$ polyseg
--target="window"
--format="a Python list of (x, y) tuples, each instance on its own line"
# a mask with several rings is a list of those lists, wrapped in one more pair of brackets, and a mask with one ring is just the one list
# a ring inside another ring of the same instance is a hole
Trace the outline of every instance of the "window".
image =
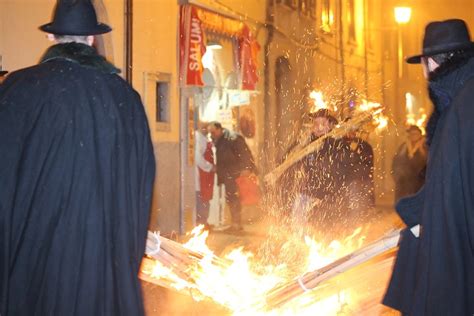
[(347, 9), (348, 7), (347, 13), (348, 29), (349, 41), (355, 41), (356, 39), (356, 30), (355, 11), (355, 0), (347, 0)]
[(321, 27), (324, 32), (331, 32), (331, 29), (334, 22), (334, 15), (333, 11), (331, 7), (331, 0), (323, 0), (322, 2), (321, 15)]
[(277, 5), (278, 4), (282, 4), (293, 9), (297, 9), (298, 7), (298, 0), (276, 0)]
[(170, 131), (171, 110), (170, 93), (171, 75), (167, 73), (162, 73), (158, 72), (154, 73), (146, 72), (144, 75), (144, 102), (147, 113), (150, 118), (155, 116), (155, 126), (158, 131)]
[(298, 8), (298, 0), (286, 0), (284, 1), (286, 5), (294, 9)]
[(316, 18), (316, 0), (301, 0), (300, 3), (300, 10), (303, 15), (309, 16), (313, 18)]
[(162, 82), (158, 81), (156, 84), (156, 97), (155, 101), (156, 105), (156, 122), (163, 122), (168, 123), (170, 119), (169, 112), (170, 107), (169, 106), (169, 82)]

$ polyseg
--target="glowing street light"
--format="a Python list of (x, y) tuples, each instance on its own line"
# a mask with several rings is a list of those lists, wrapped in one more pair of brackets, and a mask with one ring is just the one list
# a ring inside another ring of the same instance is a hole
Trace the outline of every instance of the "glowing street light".
[(409, 7), (395, 7), (394, 10), (395, 21), (397, 22), (398, 26), (398, 70), (399, 78), (403, 78), (403, 45), (401, 27), (403, 24), (407, 24), (410, 21), (411, 17), (411, 8)]
[(411, 18), (411, 8), (409, 7), (395, 7), (394, 9), (395, 21), (399, 24), (405, 24), (409, 22)]

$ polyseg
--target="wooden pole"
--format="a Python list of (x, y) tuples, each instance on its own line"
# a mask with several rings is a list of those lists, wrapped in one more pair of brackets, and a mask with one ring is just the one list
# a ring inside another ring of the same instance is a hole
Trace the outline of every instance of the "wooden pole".
[(397, 247), (400, 237), (401, 230), (397, 230), (387, 236), (374, 242), (319, 269), (308, 273), (288, 283), (279, 286), (267, 294), (267, 307), (271, 309), (281, 306), (302, 294), (313, 289), (321, 283), (338, 275), (377, 256)]
[(276, 182), (283, 174), (287, 170), (293, 165), (308, 155), (320, 149), (326, 139), (331, 137), (336, 139), (341, 138), (354, 128), (358, 128), (372, 119), (374, 115), (379, 114), (383, 109), (379, 107), (369, 111), (365, 111), (360, 113), (349, 120), (335, 127), (333, 130), (302, 148), (298, 146), (296, 151), (291, 152), (286, 160), (271, 172), (266, 175), (264, 179), (267, 184), (274, 185)]

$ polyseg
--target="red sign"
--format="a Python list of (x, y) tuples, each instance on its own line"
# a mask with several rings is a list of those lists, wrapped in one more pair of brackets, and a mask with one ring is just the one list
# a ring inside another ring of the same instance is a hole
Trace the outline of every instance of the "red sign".
[(203, 71), (202, 58), (206, 50), (204, 32), (201, 22), (197, 14), (197, 9), (192, 6), (181, 6), (180, 29), (180, 57), (181, 81), (184, 85), (203, 86), (202, 75)]
[(202, 78), (203, 71), (202, 58), (206, 50), (206, 42), (204, 30), (208, 30), (238, 39), (238, 56), (236, 56), (237, 62), (239, 68), (241, 83), (241, 89), (246, 90), (255, 90), (258, 80), (258, 55), (260, 50), (260, 46), (245, 23), (226, 18), (214, 13), (203, 10), (191, 5), (181, 5), (180, 26), (180, 78), (182, 86), (204, 86)]

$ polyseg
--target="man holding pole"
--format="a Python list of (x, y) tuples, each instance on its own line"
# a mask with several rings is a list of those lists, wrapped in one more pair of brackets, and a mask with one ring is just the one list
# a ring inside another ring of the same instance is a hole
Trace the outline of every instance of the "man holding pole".
[(408, 58), (407, 62), (413, 64), (422, 64), (428, 83), (430, 96), (434, 105), (434, 110), (427, 127), (427, 140), (430, 147), (425, 185), (416, 195), (400, 200), (396, 207), (398, 212), (408, 227), (421, 226), (420, 234), (413, 233), (411, 229), (406, 229), (403, 233), (392, 277), (384, 300), (384, 304), (399, 310), (405, 315), (474, 315), (474, 103), (474, 45), (471, 41), (467, 27), (464, 21), (457, 19), (428, 23), (425, 31), (422, 54)]

